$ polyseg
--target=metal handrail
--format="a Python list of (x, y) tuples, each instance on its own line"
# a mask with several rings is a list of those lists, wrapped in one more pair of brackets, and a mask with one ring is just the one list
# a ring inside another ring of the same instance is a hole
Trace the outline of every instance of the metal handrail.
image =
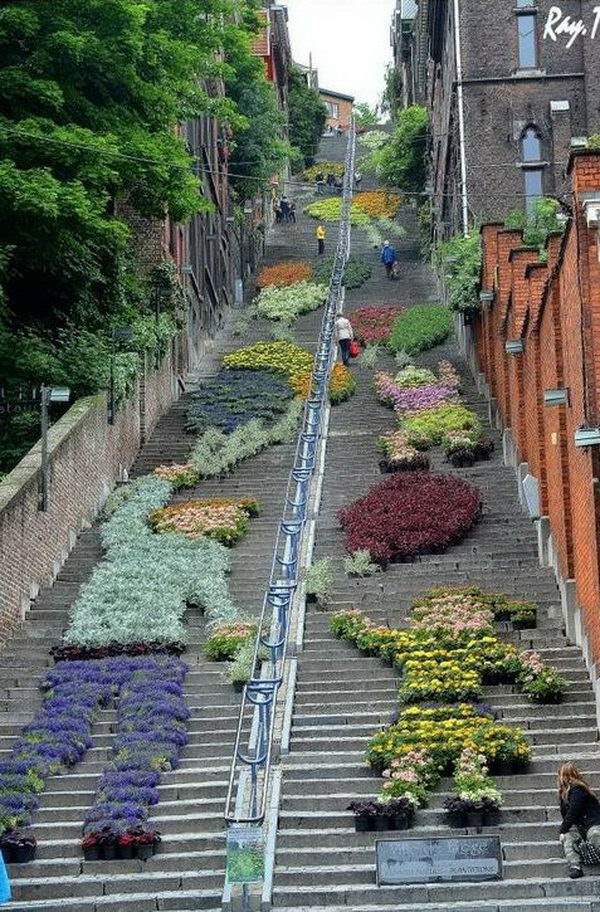
[(301, 430), (298, 437), (293, 467), (289, 476), (283, 513), (274, 548), (270, 579), (264, 598), (255, 645), (252, 676), (244, 688), (239, 716), (225, 808), (225, 824), (262, 824), (265, 818), (274, 740), (275, 708), (278, 692), (284, 677), (285, 659), (292, 602), (298, 585), (303, 535), (307, 521), (311, 482), (316, 465), (331, 371), (335, 359), (334, 324), (341, 298), (344, 273), (350, 250), (350, 211), (353, 189), (356, 136), (353, 124), (349, 133), (339, 235), (325, 311), (314, 361), (310, 392), (305, 405)]

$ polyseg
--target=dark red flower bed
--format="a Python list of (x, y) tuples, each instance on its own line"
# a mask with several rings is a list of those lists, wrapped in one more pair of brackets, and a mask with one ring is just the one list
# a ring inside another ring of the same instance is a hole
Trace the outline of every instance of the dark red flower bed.
[(366, 548), (374, 560), (383, 565), (390, 562), (409, 561), (422, 554), (443, 552), (450, 546), (461, 541), (479, 518), (481, 510), (481, 495), (477, 489), (454, 476), (415, 472), (396, 474), (374, 487), (365, 496), (339, 512), (339, 518), (345, 533), (345, 545), (349, 553)]
[(356, 339), (363, 345), (381, 343), (386, 342), (390, 336), (394, 324), (398, 316), (403, 312), (403, 308), (391, 306), (366, 306), (357, 309), (351, 313), (350, 317)]
[(187, 649), (184, 643), (167, 643), (155, 642), (151, 643), (123, 644), (114, 643), (101, 647), (84, 647), (65, 645), (53, 647), (50, 651), (55, 662), (69, 661), (95, 660), (123, 656), (131, 657), (151, 655), (166, 655), (179, 656)]

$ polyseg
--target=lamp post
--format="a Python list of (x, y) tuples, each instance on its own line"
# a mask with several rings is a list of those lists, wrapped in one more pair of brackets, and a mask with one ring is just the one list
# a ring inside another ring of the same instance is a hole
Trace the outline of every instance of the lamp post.
[(133, 331), (131, 327), (123, 327), (113, 328), (111, 336), (111, 346), (110, 363), (109, 386), (108, 411), (108, 424), (113, 426), (115, 419), (115, 413), (116, 409), (115, 404), (115, 369), (116, 341), (128, 342), (132, 340), (133, 335)]
[(41, 438), (41, 471), (38, 498), (38, 509), (43, 512), (48, 511), (49, 478), (48, 441), (49, 417), (48, 407), (51, 402), (68, 402), (70, 397), (70, 389), (66, 387), (49, 387), (42, 384), (41, 389), (40, 414)]

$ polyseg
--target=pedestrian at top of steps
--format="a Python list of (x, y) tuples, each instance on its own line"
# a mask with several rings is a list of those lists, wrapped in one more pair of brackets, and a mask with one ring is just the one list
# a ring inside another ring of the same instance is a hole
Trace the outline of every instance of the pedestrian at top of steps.
[(397, 254), (395, 248), (386, 240), (382, 248), (381, 255), (381, 261), (385, 267), (388, 278), (392, 279), (394, 275), (394, 266), (397, 260)]
[(315, 234), (317, 239), (318, 245), (318, 253), (321, 257), (325, 253), (325, 249), (326, 229), (321, 223), (317, 228)]
[(349, 320), (340, 313), (335, 320), (335, 332), (339, 344), (342, 360), (345, 366), (349, 365), (350, 355), (350, 345), (354, 338), (354, 333), (353, 328)]
[(583, 876), (582, 864), (583, 858), (589, 863), (600, 863), (600, 803), (582, 774), (573, 762), (568, 762), (561, 765), (558, 776), (560, 809), (562, 818), (559, 839), (562, 844), (568, 865), (569, 876), (574, 879)]

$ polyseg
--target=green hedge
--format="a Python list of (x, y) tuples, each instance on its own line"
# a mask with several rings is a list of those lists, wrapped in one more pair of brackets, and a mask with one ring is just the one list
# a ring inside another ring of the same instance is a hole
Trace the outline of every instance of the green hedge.
[(440, 305), (429, 305), (425, 304), (412, 307), (400, 315), (394, 324), (388, 345), (392, 352), (404, 351), (411, 356), (433, 348), (446, 340), (452, 331), (452, 317), (448, 308)]

